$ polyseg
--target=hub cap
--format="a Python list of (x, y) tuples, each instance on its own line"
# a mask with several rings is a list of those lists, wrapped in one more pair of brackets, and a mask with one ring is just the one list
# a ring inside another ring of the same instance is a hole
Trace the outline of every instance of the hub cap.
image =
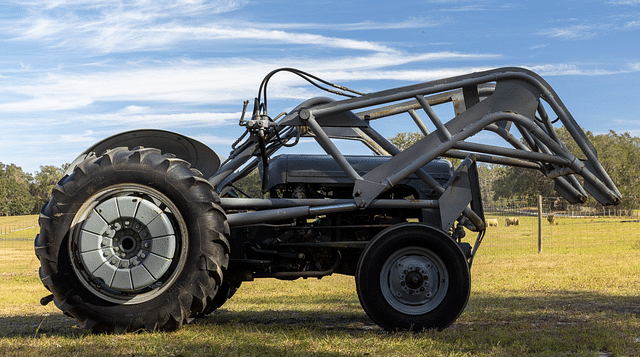
[(186, 250), (186, 229), (177, 223), (182, 220), (176, 207), (161, 193), (145, 186), (129, 184), (112, 187), (100, 192), (87, 201), (79, 211), (74, 221), (76, 228), (70, 242), (70, 255), (75, 257), (73, 265), (76, 273), (82, 283), (94, 293), (107, 300), (121, 302), (125, 301), (138, 303), (149, 299), (164, 290), (182, 269), (182, 256)]
[(387, 259), (381, 270), (381, 286), (383, 294), (387, 302), (398, 311), (410, 315), (419, 315), (429, 312), (439, 305), (443, 300), (449, 285), (449, 278), (444, 264), (436, 254), (429, 250), (419, 247), (407, 247), (396, 252)]

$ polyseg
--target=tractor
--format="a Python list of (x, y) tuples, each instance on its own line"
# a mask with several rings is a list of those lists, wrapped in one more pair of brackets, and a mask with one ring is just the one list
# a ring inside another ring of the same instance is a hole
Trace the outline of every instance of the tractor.
[[(596, 150), (549, 84), (537, 74), (522, 68), (501, 68), (365, 94), (289, 67), (270, 72), (261, 83), (250, 116), (246, 100), (239, 123), (245, 130), (224, 159), (200, 141), (174, 132), (152, 129), (134, 130), (111, 136), (91, 146), (77, 157), (53, 189), (51, 199), (41, 208), (39, 233), (35, 239), (35, 253), (40, 262), (39, 277), (51, 294), (41, 299), (42, 305), (52, 302), (81, 327), (97, 332), (170, 331), (220, 308), (243, 284), (258, 278), (294, 279), (320, 278), (334, 274), (354, 276), (359, 301), (371, 320), (387, 331), (444, 329), (460, 317), (470, 297), (470, 269), (486, 231), (477, 163), (498, 164), (539, 171), (554, 182), (554, 189), (570, 203), (585, 202), (590, 194), (603, 205), (617, 205), (622, 196), (598, 160)], [(307, 99), (293, 108), (272, 117), (267, 109), (268, 83), (281, 72), (293, 73), (329, 95)], [(424, 138), (401, 150), (375, 128), (382, 124), (392, 126), (414, 123)], [(259, 176), (258, 193), (251, 196), (242, 190), (238, 182), (250, 175)], [(555, 125), (565, 127), (578, 148), (574, 153), (558, 137)], [(320, 149), (313, 155), (294, 150), (298, 144), (316, 142)], [(339, 148), (343, 141), (365, 148), (351, 155)]]

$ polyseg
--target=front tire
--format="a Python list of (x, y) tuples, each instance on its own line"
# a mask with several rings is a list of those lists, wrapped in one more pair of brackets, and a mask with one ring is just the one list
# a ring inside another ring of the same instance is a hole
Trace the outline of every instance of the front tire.
[(455, 241), (443, 232), (421, 223), (405, 223), (390, 227), (379, 233), (367, 246), (361, 255), (356, 272), (356, 288), (362, 307), (371, 319), (380, 326), (389, 331), (404, 330), (421, 331), (427, 329), (443, 329), (456, 320), (465, 308), (470, 292), (470, 276), (467, 260)]
[(75, 318), (81, 327), (97, 331), (175, 330), (204, 311), (206, 305), (216, 294), (228, 263), (229, 246), (226, 238), (229, 230), (222, 210), (216, 203), (220, 201), (209, 183), (185, 161), (161, 154), (159, 150), (139, 148), (133, 150), (118, 148), (107, 151), (102, 157), (90, 157), (76, 167), (72, 174), (62, 179), (54, 189), (52, 199), (43, 207), (40, 217), (41, 230), (35, 241), (36, 253), (41, 262), (40, 277), (44, 284), (53, 294), (55, 304), (66, 314)]

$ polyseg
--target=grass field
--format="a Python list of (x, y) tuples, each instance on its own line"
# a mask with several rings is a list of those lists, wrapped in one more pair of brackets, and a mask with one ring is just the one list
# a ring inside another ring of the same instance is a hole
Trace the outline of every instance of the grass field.
[(17, 237), (0, 237), (0, 355), (7, 356), (287, 356), (412, 356), (640, 356), (640, 227), (638, 222), (621, 223), (620, 219), (560, 220), (558, 225), (543, 227), (543, 254), (537, 254), (537, 219), (530, 221), (525, 216), (518, 227), (491, 227), (472, 267), (472, 292), (466, 310), (454, 324), (444, 331), (427, 331), (420, 333), (386, 333), (370, 321), (359, 305), (353, 277), (338, 276), (289, 282), (267, 279), (243, 284), (235, 296), (216, 313), (172, 333), (135, 333), (123, 335), (93, 334), (75, 327), (73, 320), (65, 317), (51, 304), (43, 308), (38, 299), (48, 294), (37, 278), (37, 260), (33, 254), (32, 241)]

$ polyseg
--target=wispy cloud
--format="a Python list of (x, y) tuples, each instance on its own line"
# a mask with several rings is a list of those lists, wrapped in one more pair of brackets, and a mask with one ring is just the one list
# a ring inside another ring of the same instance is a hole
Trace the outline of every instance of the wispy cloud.
[(582, 66), (577, 64), (561, 63), (559, 64), (546, 64), (527, 66), (526, 67), (543, 76), (568, 75), (591, 76), (595, 76), (619, 74), (638, 72), (640, 71), (640, 64), (637, 63), (633, 64), (628, 64), (620, 68), (615, 69), (607, 68), (609, 69), (594, 68), (591, 66)]
[(15, 34), (15, 41), (42, 41), (55, 48), (80, 51), (90, 51), (95, 54), (164, 50), (190, 42), (247, 40), (274, 43), (310, 45), (355, 50), (390, 52), (394, 50), (376, 42), (326, 36), (304, 32), (288, 32), (289, 29), (311, 29), (320, 27), (334, 29), (357, 30), (423, 27), (431, 25), (422, 19), (411, 18), (405, 21), (389, 23), (362, 22), (342, 25), (334, 24), (287, 24), (251, 23), (240, 20), (226, 20), (214, 21), (209, 18), (200, 18), (199, 14), (204, 12), (208, 15), (231, 12), (244, 5), (246, 1), (185, 1), (176, 3), (165, 1), (136, 1), (115, 6), (109, 1), (78, 1), (64, 2), (46, 1), (42, 2), (34, 1), (25, 3), (29, 13), (25, 18), (3, 24), (5, 31)]
[(545, 30), (538, 32), (542, 35), (554, 38), (559, 38), (567, 40), (570, 39), (587, 39), (591, 38), (596, 34), (596, 30), (593, 26), (585, 25), (574, 25), (566, 27), (558, 28), (553, 28)]
[(640, 5), (640, 0), (617, 0), (613, 1), (607, 1), (606, 4), (617, 5)]
[(564, 40), (585, 40), (606, 34), (619, 31), (626, 32), (633, 28), (640, 26), (640, 21), (637, 13), (625, 13), (621, 14), (610, 15), (597, 18), (587, 19), (570, 18), (562, 20), (559, 19), (555, 22), (562, 22), (570, 24), (565, 26), (557, 26), (539, 31), (538, 34), (544, 36), (552, 38), (558, 38)]
[[(446, 51), (408, 55), (401, 53), (374, 53), (368, 56), (345, 57), (329, 59), (287, 58), (257, 62), (249, 59), (214, 59), (198, 61), (190, 60), (129, 63), (124, 68), (106, 66), (84, 73), (76, 68), (49, 71), (30, 79), (27, 83), (8, 85), (3, 89), (17, 99), (0, 103), (0, 112), (21, 112), (69, 110), (81, 108), (97, 102), (155, 102), (200, 104), (205, 103), (234, 103), (256, 94), (246, 89), (256, 90), (262, 78), (274, 68), (292, 66), (311, 72), (332, 81), (345, 81), (383, 79), (417, 81), (434, 78), (439, 74), (453, 71), (411, 71), (389, 70), (390, 67), (431, 61), (486, 60), (500, 58), (495, 54), (481, 54), (450, 52)], [(291, 90), (305, 82), (288, 80), (269, 86), (273, 96), (287, 98), (302, 98), (308, 95), (305, 89)], [(128, 107), (132, 111), (141, 107)]]

